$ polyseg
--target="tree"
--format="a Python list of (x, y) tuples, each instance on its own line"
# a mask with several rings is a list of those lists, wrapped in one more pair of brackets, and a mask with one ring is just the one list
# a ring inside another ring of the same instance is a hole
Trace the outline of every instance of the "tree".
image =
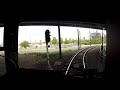
[(90, 44), (90, 40), (81, 40), (81, 44), (85, 45), (89, 45)]
[(28, 41), (24, 41), (20, 43), (20, 46), (26, 48), (30, 46)]
[(100, 44), (101, 40), (100, 42), (100, 38), (94, 38), (92, 39), (91, 40), (91, 44)]
[(68, 43), (71, 44), (72, 43), (72, 39), (70, 38), (69, 37)]
[(71, 41), (74, 46), (75, 41), (76, 42), (73, 38), (72, 41)]
[(69, 44), (69, 39), (68, 41), (66, 37), (64, 43), (65, 44)]
[(51, 40), (52, 44), (56, 45), (57, 43), (58, 45), (58, 39), (57, 41), (56, 37), (53, 37), (52, 42)]

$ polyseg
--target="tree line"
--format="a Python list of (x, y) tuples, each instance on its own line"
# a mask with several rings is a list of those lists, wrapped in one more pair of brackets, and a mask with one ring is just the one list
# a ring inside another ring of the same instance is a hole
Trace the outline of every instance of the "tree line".
[[(84, 45), (89, 45), (90, 43), (93, 44), (100, 44), (102, 41), (101, 42), (102, 39), (100, 38), (94, 38), (90, 40), (80, 40), (79, 42)], [(64, 41), (62, 37), (61, 39), (61, 44), (73, 44), (73, 45), (78, 43), (78, 39), (73, 39), (69, 38), (68, 40), (66, 37)], [(57, 45), (58, 43), (59, 45), (59, 40), (57, 39), (55, 38), (57, 37), (53, 37), (52, 42), (51, 40), (51, 44)], [(103, 42), (104, 43), (106, 43), (106, 37), (103, 38)]]
[[(85, 40), (81, 39), (79, 42), (83, 45), (89, 45), (90, 43), (93, 44), (100, 44), (102, 42), (101, 39), (102, 38), (93, 38), (90, 40)], [(61, 44), (73, 44), (73, 45), (78, 43), (78, 39), (74, 39), (68, 38), (70, 39), (64, 38), (66, 39), (61, 38)], [(20, 43), (20, 46), (26, 48), (30, 46), (30, 43), (28, 41), (24, 41)], [(59, 44), (59, 40), (55, 37), (53, 37), (53, 38), (50, 43), (50, 44), (57, 45)], [(103, 37), (103, 42), (106, 43), (106, 37)], [(41, 44), (41, 43), (40, 42), (40, 44)]]

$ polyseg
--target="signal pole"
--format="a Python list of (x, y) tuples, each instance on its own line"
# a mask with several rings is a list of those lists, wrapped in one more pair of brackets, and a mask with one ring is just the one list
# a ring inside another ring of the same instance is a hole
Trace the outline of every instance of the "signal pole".
[(48, 48), (48, 44), (50, 41), (50, 31), (48, 30), (46, 30), (45, 33), (46, 47), (47, 55), (48, 67), (51, 71), (52, 69), (49, 59), (49, 53)]

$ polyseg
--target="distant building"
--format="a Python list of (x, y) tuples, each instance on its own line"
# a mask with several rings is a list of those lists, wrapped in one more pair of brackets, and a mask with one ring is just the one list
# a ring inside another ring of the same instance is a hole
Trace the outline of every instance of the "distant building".
[(46, 46), (46, 43), (44, 42), (32, 42), (34, 43), (30, 43), (30, 45), (35, 47), (38, 46), (36, 47), (42, 46)]
[(91, 33), (91, 39), (98, 38), (99, 38), (101, 37), (101, 33), (100, 33), (96, 31), (95, 33)]

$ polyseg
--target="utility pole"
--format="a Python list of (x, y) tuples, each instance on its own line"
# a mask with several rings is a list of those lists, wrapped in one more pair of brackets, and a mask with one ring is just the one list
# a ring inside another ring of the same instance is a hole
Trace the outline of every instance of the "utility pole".
[(80, 49), (81, 47), (81, 32), (79, 30), (80, 42)]
[(89, 32), (90, 42), (90, 47), (91, 45), (91, 34), (89, 30)]
[(79, 43), (80, 39), (79, 41), (79, 35), (80, 33), (78, 29), (77, 28), (78, 40), (78, 51), (80, 48), (80, 41)]

